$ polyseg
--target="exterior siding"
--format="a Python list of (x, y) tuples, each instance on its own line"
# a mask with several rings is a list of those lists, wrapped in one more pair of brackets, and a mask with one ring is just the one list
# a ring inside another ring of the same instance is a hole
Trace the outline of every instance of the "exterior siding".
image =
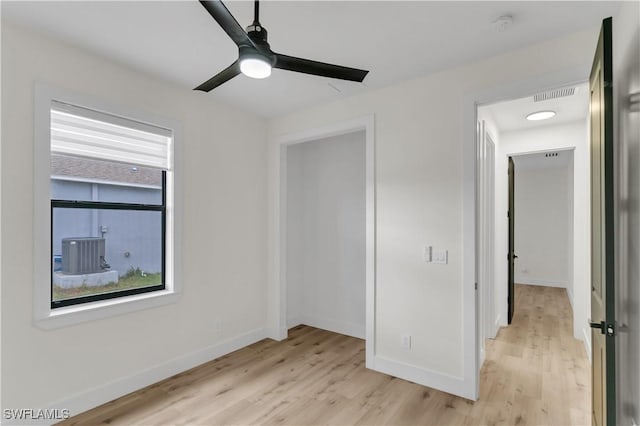
[[(106, 241), (106, 260), (121, 277), (129, 270), (138, 268), (146, 273), (156, 273), (161, 271), (161, 216), (159, 212), (148, 211), (97, 210), (79, 209), (56, 209), (53, 218), (53, 256), (62, 254), (61, 239), (69, 237), (104, 237)], [(53, 179), (51, 185), (51, 195), (53, 199), (78, 200), (85, 200), (155, 204), (161, 202), (161, 189), (60, 180)], [(102, 234), (103, 227), (106, 227), (106, 233)]]

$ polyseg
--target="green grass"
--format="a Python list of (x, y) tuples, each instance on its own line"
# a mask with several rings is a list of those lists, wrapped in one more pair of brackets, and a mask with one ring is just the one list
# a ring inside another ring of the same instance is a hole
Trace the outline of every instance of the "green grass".
[(54, 301), (104, 293), (136, 288), (152, 286), (161, 284), (161, 273), (148, 273), (144, 276), (137, 270), (132, 269), (124, 276), (119, 278), (118, 283), (110, 283), (98, 286), (90, 286), (84, 285), (77, 287), (67, 288), (63, 288), (53, 285), (53, 299)]

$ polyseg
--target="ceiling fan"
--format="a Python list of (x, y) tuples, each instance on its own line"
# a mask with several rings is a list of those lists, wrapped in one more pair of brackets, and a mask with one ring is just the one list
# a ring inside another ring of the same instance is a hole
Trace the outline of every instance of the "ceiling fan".
[(218, 0), (200, 0), (201, 4), (216, 21), (239, 48), (239, 58), (225, 69), (194, 89), (208, 92), (226, 82), (241, 73), (253, 78), (267, 78), (271, 73), (272, 68), (276, 68), (314, 75), (358, 82), (362, 82), (369, 71), (352, 68), (304, 59), (285, 55), (273, 52), (267, 40), (267, 30), (259, 23), (259, 0), (254, 1), (254, 22), (246, 28), (245, 32), (222, 2)]

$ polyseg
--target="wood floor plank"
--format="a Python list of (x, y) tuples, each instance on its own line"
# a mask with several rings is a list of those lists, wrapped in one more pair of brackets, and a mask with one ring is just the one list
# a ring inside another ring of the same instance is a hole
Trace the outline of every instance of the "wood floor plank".
[(496, 339), (486, 341), (486, 361), (481, 371), (480, 398), (474, 402), (373, 371), (365, 369), (365, 348), (362, 340), (306, 326), (290, 329), (288, 338), (280, 342), (264, 340), (62, 422), (63, 425), (254, 425), (588, 425), (590, 421), (590, 367), (583, 345), (572, 337), (572, 314), (566, 291), (557, 288), (517, 285), (515, 317), (511, 326), (501, 329)]

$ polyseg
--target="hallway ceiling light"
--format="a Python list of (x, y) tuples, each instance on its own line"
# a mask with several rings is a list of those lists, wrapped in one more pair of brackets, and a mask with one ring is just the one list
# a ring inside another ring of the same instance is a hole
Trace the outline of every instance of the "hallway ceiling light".
[(530, 121), (536, 121), (548, 119), (553, 117), (557, 114), (553, 111), (539, 111), (530, 114), (526, 116), (526, 119)]

